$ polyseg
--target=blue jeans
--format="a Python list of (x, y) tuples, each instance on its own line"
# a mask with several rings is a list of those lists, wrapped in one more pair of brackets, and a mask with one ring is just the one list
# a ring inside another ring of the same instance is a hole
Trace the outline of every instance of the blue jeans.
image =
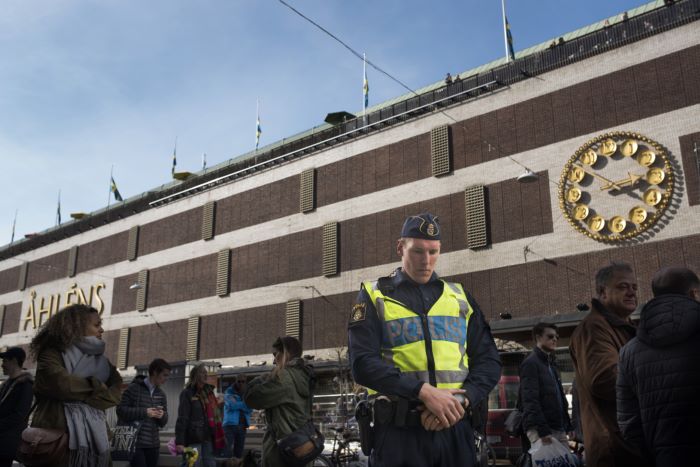
[[(200, 444), (191, 444), (186, 447), (196, 448), (199, 453), (198, 459), (194, 465), (196, 467), (216, 467), (216, 463), (215, 458), (213, 452), (213, 446), (211, 442), (204, 442)], [(187, 463), (185, 461), (183, 455), (183, 461), (180, 467), (187, 467)]]
[(227, 445), (228, 455), (237, 458), (242, 458), (243, 454), (246, 432), (246, 427), (242, 425), (224, 425), (224, 431)]

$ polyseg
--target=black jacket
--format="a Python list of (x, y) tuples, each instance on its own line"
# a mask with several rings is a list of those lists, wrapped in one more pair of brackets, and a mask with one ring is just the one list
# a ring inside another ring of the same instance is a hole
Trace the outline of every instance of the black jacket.
[(682, 295), (661, 295), (649, 301), (642, 310), (637, 336), (621, 349), (617, 385), (617, 415), (618, 423), (624, 437), (644, 454), (654, 459), (656, 467), (688, 465), (697, 464), (700, 415), (700, 303)]
[[(145, 376), (140, 375), (135, 378), (122, 395), (121, 401), (117, 408), (117, 414), (119, 419), (127, 422), (141, 420), (142, 424), (140, 429), (136, 446), (139, 448), (152, 448), (160, 446), (159, 433), (159, 428), (166, 426), (168, 418), (166, 394), (158, 387), (156, 387), (152, 396), (145, 382)], [(147, 416), (146, 409), (156, 407), (162, 406), (166, 414), (160, 419), (152, 418)]]
[(540, 437), (548, 436), (554, 431), (567, 431), (571, 429), (570, 419), (568, 413), (568, 403), (564, 395), (558, 369), (554, 360), (554, 355), (548, 355), (536, 346), (532, 352), (522, 363), (520, 367), (520, 402), (523, 414), (523, 426), (524, 430), (536, 429)]
[(192, 385), (189, 385), (181, 392), (179, 400), (178, 417), (176, 423), (176, 444), (185, 446), (212, 440), (211, 431), (208, 424), (205, 408), (197, 396), (196, 388)]
[(0, 387), (0, 459), (13, 459), (20, 440), (21, 433), (27, 425), (27, 419), (31, 406), (33, 398), (33, 382), (30, 373), (23, 373), (16, 378), (6, 380)]

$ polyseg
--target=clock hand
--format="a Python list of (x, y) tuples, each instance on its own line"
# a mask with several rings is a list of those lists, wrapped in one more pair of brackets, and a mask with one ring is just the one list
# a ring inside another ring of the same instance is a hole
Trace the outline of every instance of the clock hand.
[(602, 176), (594, 172), (587, 171), (584, 167), (574, 163), (574, 166), (580, 168), (584, 172), (596, 178), (598, 178), (608, 183), (600, 188), (602, 190), (607, 190), (611, 188), (611, 187), (619, 190), (620, 188), (617, 183)]
[(628, 178), (623, 179), (615, 182), (610, 182), (610, 184), (603, 187), (603, 188), (608, 189), (615, 186), (619, 189), (625, 186), (632, 186), (644, 176), (632, 174), (628, 171)]

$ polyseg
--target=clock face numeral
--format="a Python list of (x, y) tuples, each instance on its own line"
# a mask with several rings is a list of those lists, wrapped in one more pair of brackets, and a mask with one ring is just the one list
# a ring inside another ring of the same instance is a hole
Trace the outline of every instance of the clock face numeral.
[(597, 157), (598, 157), (596, 153), (593, 149), (589, 149), (583, 153), (581, 157), (581, 162), (587, 165), (592, 166), (597, 162)]
[(594, 215), (589, 221), (588, 226), (595, 232), (600, 232), (604, 228), (606, 223), (604, 218), (602, 216), (598, 215)]
[(628, 139), (622, 144), (620, 148), (620, 152), (626, 157), (630, 157), (634, 155), (637, 151), (638, 147), (638, 143), (632, 139)]
[(581, 190), (575, 187), (573, 187), (567, 191), (567, 196), (566, 194), (567, 201), (571, 203), (575, 203), (580, 200), (582, 194)]
[(645, 203), (650, 206), (656, 206), (660, 202), (662, 197), (661, 193), (658, 189), (654, 188), (649, 188), (651, 189), (646, 190), (643, 196)]
[(571, 156), (562, 171), (559, 184), (559, 203), (568, 222), (578, 231), (595, 240), (605, 242), (623, 242), (634, 238), (653, 226), (661, 218), (673, 195), (674, 183), (673, 167), (665, 148), (649, 138), (632, 132), (618, 131), (601, 135), (587, 142)]
[(635, 224), (640, 225), (647, 219), (648, 215), (647, 211), (641, 206), (636, 206), (630, 210), (629, 215), (629, 220)]
[(658, 185), (664, 181), (665, 175), (663, 169), (655, 167), (649, 170), (646, 175), (646, 178), (649, 183), (653, 185)]
[(573, 167), (572, 167), (568, 174), (568, 177), (571, 182), (579, 183), (578, 182), (582, 181), (585, 176), (585, 172), (582, 168), (575, 166)]
[(614, 154), (616, 152), (617, 148), (617, 144), (613, 139), (609, 138), (605, 140), (604, 140), (600, 146), (600, 153), (605, 156), (610, 156)]
[(624, 231), (626, 227), (627, 223), (623, 217), (619, 216), (614, 216), (609, 222), (609, 228), (612, 232), (616, 233), (620, 233)]
[(650, 150), (647, 150), (642, 152), (637, 156), (637, 160), (639, 164), (645, 167), (651, 166), (656, 161), (656, 156), (654, 152)]
[(575, 219), (579, 220), (583, 220), (587, 217), (588, 217), (589, 212), (589, 208), (584, 204), (577, 204), (573, 209), (573, 215)]

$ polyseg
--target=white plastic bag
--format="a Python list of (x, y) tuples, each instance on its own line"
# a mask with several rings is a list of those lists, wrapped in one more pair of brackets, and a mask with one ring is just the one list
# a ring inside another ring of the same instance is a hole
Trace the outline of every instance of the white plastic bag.
[(555, 438), (551, 438), (552, 440), (550, 444), (543, 444), (541, 439), (537, 440), (532, 446), (529, 452), (531, 456), (533, 467), (579, 467), (580, 463), (576, 457), (571, 451)]

